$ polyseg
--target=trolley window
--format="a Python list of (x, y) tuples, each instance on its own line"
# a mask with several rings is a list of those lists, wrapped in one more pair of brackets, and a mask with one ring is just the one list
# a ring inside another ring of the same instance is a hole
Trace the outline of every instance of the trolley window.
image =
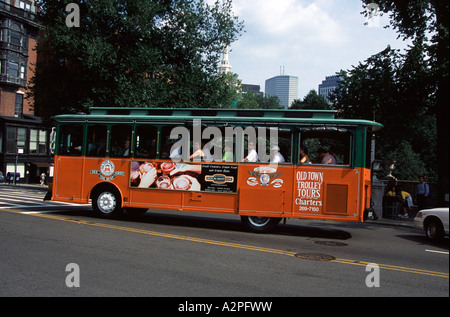
[(124, 125), (118, 124), (111, 127), (111, 157), (129, 157), (131, 154), (132, 126), (128, 125)]
[(144, 158), (155, 159), (157, 155), (158, 136), (158, 132), (157, 127), (148, 125), (142, 125), (136, 127), (136, 136), (135, 157), (140, 158)]
[(107, 126), (99, 124), (97, 125), (92, 125), (88, 126), (87, 141), (87, 151), (86, 156), (106, 156), (107, 148), (106, 139), (107, 141)]
[(64, 124), (66, 125), (61, 125), (59, 135), (59, 144), (58, 155), (82, 156), (83, 138), (83, 125), (79, 124)]
[(300, 135), (300, 147), (309, 157), (309, 162), (313, 164), (348, 165), (350, 165), (352, 157), (351, 153), (352, 133), (345, 129), (329, 129), (323, 130), (312, 130), (302, 131)]

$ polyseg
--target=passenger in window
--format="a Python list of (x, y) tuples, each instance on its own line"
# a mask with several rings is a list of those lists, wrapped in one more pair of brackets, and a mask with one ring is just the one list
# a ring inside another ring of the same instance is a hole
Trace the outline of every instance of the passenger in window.
[(211, 162), (213, 161), (213, 157), (212, 155), (208, 144), (204, 144), (206, 145), (203, 145), (203, 155), (202, 159), (207, 162)]
[(248, 153), (247, 157), (244, 158), (244, 161), (249, 162), (257, 162), (259, 159), (258, 155), (255, 148), (256, 148), (255, 143), (253, 142), (249, 142), (248, 145)]
[(225, 150), (222, 159), (222, 161), (227, 162), (232, 162), (234, 161), (232, 149), (230, 145), (228, 144), (225, 145)]
[(126, 157), (128, 157), (130, 154), (130, 140), (128, 139), (127, 138), (124, 142), (123, 148), (119, 151), (119, 156)]
[(285, 161), (284, 157), (283, 156), (280, 152), (280, 148), (277, 146), (273, 146), (271, 149), (271, 163), (284, 163)]
[(337, 164), (337, 161), (333, 150), (331, 149), (327, 152), (323, 149), (319, 149), (319, 157), (321, 161), (321, 164)]
[(202, 149), (202, 144), (199, 142), (194, 142), (193, 149), (193, 153), (190, 157), (190, 160), (193, 160), (195, 158), (199, 158), (198, 160), (203, 157), (205, 156), (205, 155)]
[(181, 159), (181, 147), (182, 145), (181, 138), (180, 138), (171, 146), (170, 150), (170, 154), (169, 158), (173, 160), (171, 161), (180, 161)]
[(205, 146), (203, 142), (202, 143), (198, 142), (194, 142), (194, 152), (190, 157), (191, 160), (197, 158), (197, 160), (201, 160), (200, 159), (205, 161), (210, 162), (214, 159), (213, 158), (210, 151), (208, 147)]
[(82, 147), (83, 146), (79, 145), (77, 146), (73, 146), (72, 150), (71, 152), (70, 150), (71, 154), (76, 155), (81, 155)]
[(307, 149), (305, 147), (301, 147), (300, 150), (300, 164), (311, 164), (311, 162), (309, 158)]

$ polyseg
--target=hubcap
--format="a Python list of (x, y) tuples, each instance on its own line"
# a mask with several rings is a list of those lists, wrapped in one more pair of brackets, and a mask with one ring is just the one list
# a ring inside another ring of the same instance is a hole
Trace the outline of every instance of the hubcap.
[(97, 205), (101, 212), (108, 214), (114, 211), (114, 210), (116, 206), (116, 199), (114, 195), (112, 193), (108, 192), (104, 192), (99, 195), (97, 202)]
[(429, 238), (434, 239), (436, 236), (436, 225), (434, 223), (430, 223), (427, 228), (427, 234)]
[(269, 223), (270, 219), (269, 217), (249, 217), (249, 222), (254, 226), (259, 227), (263, 227)]

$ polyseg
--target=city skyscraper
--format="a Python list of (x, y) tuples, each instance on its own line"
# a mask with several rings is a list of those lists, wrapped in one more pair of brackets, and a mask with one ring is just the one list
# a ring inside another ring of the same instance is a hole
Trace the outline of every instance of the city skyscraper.
[(333, 76), (326, 76), (326, 78), (318, 87), (318, 94), (324, 97), (327, 102), (329, 102), (328, 96), (331, 93), (336, 89), (338, 88), (340, 79), (340, 76), (336, 75), (331, 75)]
[(280, 104), (285, 108), (283, 109), (288, 109), (292, 102), (296, 99), (298, 99), (298, 76), (280, 75), (281, 76), (276, 76), (265, 81), (265, 92), (266, 96), (277, 96), (280, 100)]

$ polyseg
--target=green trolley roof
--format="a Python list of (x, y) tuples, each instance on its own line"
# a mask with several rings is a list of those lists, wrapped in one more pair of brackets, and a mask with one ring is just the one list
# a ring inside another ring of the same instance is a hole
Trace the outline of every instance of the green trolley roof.
[(94, 107), (90, 109), (90, 114), (75, 114), (59, 115), (52, 118), (60, 122), (69, 121), (116, 121), (159, 122), (171, 123), (198, 120), (209, 122), (220, 122), (258, 124), (305, 125), (317, 125), (330, 124), (340, 126), (366, 126), (374, 132), (380, 130), (383, 126), (377, 122), (365, 120), (345, 119), (336, 119), (337, 110), (296, 110), (262, 109), (241, 109), (201, 108), (127, 108), (105, 107)]

